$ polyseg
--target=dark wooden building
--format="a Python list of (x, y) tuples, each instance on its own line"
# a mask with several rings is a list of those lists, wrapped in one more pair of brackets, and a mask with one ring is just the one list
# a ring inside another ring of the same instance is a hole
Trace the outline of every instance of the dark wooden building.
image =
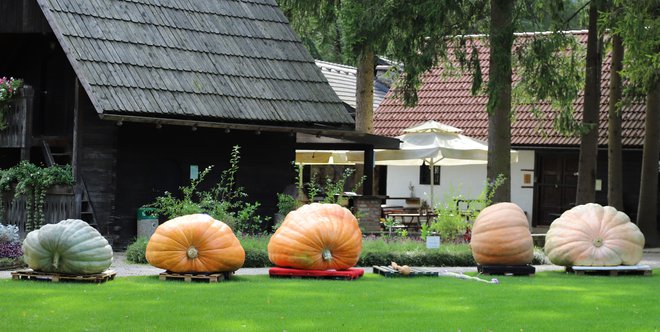
[[(22, 78), (32, 90), (26, 89), (23, 105), (12, 117), (11, 127), (0, 135), (0, 167), (8, 167), (23, 159), (46, 163), (50, 157), (60, 163), (71, 163), (77, 180), (78, 210), (103, 233), (117, 236), (121, 246), (127, 244), (136, 234), (136, 210), (167, 190), (173, 192), (190, 181), (191, 166), (200, 170), (215, 164), (210, 180), (218, 178), (221, 170), (227, 169), (232, 145), (241, 146), (241, 159), (238, 180), (253, 201), (262, 202), (261, 215), (271, 215), (275, 212), (276, 194), (292, 183), (295, 176), (292, 166), (296, 145), (315, 144), (317, 138), (332, 137), (338, 142), (364, 151), (377, 147), (397, 147), (394, 140), (355, 133), (353, 120), (291, 28), (274, 0), (211, 0), (189, 1), (160, 0), (2, 0), (0, 4), (0, 75)], [(91, 211), (80, 206), (84, 200), (89, 200)]]

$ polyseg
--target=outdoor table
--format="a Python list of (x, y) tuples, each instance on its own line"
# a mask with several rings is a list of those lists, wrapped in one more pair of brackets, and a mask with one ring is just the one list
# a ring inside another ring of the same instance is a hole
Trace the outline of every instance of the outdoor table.
[(418, 231), (421, 229), (422, 223), (427, 224), (435, 217), (435, 214), (427, 213), (428, 214), (416, 213), (392, 213), (387, 215), (390, 217), (397, 223), (403, 227), (399, 228), (404, 228), (413, 231)]

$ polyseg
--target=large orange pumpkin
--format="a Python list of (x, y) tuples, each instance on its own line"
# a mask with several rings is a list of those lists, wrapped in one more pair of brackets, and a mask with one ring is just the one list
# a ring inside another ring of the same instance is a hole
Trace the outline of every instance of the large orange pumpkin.
[(229, 227), (224, 223), (204, 214), (193, 214), (175, 218), (168, 221), (159, 226), (149, 240), (146, 250), (146, 258), (151, 265), (176, 273), (206, 273), (234, 271), (242, 267), (245, 257), (245, 253), (239, 241)]
[(350, 268), (356, 264), (359, 258), (362, 246), (362, 235), (357, 220), (349, 210), (336, 204), (327, 204), (313, 203), (303, 206), (288, 214), (282, 224), (270, 239), (268, 246), (268, 251), (271, 262), (277, 266), (304, 269), (324, 270), (331, 269), (341, 270)]
[(642, 233), (636, 225), (630, 221), (628, 216), (612, 207), (590, 203), (577, 206), (565, 212), (557, 219), (553, 221), (546, 235), (545, 252), (552, 263), (563, 266), (601, 266), (636, 265), (642, 258), (645, 239)]
[(473, 226), (470, 244), (475, 261), (482, 265), (522, 265), (531, 263), (534, 255), (532, 238), (528, 221), (522, 209), (514, 203), (505, 202), (491, 205), (480, 212)]

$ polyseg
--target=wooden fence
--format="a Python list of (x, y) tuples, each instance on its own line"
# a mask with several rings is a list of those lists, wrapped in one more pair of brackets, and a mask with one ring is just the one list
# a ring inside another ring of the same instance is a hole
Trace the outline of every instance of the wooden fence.
[[(75, 218), (75, 197), (71, 188), (67, 187), (55, 187), (47, 192), (44, 207), (45, 223), (56, 223), (65, 219)], [(26, 223), (27, 219), (26, 200), (24, 197), (13, 199), (13, 192), (5, 192), (0, 199), (0, 203), (3, 207), (3, 214), (0, 219), (1, 223), (7, 225), (17, 225), (22, 239), (26, 234)]]

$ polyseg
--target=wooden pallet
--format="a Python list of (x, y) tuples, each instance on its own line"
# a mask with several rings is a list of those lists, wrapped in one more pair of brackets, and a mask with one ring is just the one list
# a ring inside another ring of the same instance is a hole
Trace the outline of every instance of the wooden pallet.
[(168, 271), (159, 274), (159, 280), (180, 280), (182, 279), (186, 282), (198, 281), (202, 282), (215, 283), (225, 280), (229, 280), (233, 272), (206, 273), (176, 273)]
[(345, 280), (354, 280), (363, 276), (364, 270), (357, 268), (351, 268), (344, 270), (309, 270), (277, 267), (269, 268), (269, 276), (272, 278), (289, 278), (322, 279)]
[(651, 276), (652, 270), (649, 265), (637, 265), (635, 266), (580, 266), (566, 267), (566, 272), (573, 272), (578, 275), (607, 275), (611, 276), (628, 275), (636, 275)]
[(77, 282), (98, 283), (102, 283), (114, 279), (116, 275), (116, 271), (112, 270), (107, 270), (98, 274), (76, 275), (52, 273), (40, 272), (29, 269), (22, 270), (11, 272), (12, 279), (17, 280), (37, 280), (55, 282)]
[[(404, 276), (399, 271), (395, 269), (390, 266), (373, 266), (373, 273), (379, 274), (388, 277), (395, 277)], [(406, 277), (429, 276), (438, 276), (439, 272), (437, 271), (432, 271), (431, 269), (420, 267), (411, 267), (411, 273)]]
[(524, 276), (530, 276), (535, 274), (535, 267), (530, 265), (477, 265), (477, 269), (480, 274), (489, 275), (501, 275)]

